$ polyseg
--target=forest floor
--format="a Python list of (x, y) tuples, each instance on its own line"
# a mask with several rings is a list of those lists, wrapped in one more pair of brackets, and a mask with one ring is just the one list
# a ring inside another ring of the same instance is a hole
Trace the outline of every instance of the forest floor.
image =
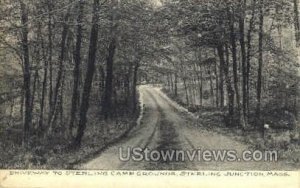
[[(109, 146), (126, 135), (128, 131), (134, 127), (139, 114), (139, 110), (135, 113), (124, 115), (113, 120), (106, 121), (99, 119), (99, 108), (94, 104), (89, 110), (87, 127), (83, 138), (81, 147), (78, 149), (70, 149), (70, 140), (67, 136), (62, 134), (58, 131), (55, 135), (48, 138), (39, 139), (37, 135), (32, 137), (30, 149), (25, 150), (22, 144), (22, 127), (21, 123), (15, 123), (12, 125), (6, 125), (7, 118), (2, 118), (1, 124), (7, 126), (1, 126), (0, 135), (0, 168), (3, 169), (72, 169), (72, 166), (78, 163), (89, 160)], [(18, 120), (14, 120), (14, 122), (18, 122)]]

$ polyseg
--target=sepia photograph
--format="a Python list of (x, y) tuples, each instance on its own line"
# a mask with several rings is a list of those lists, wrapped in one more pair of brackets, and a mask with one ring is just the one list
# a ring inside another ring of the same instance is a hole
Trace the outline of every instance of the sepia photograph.
[[(52, 172), (56, 175), (60, 175), (57, 170), (64, 170), (64, 175), (103, 175), (106, 171), (113, 175), (121, 171), (143, 176), (143, 172), (156, 176), (165, 175), (194, 175), (187, 172), (194, 172), (198, 176), (289, 176), (287, 172), (297, 172), (300, 179), (300, 99), (300, 0), (0, 0), (0, 169), (10, 171), (10, 175), (32, 175)], [(299, 178), (294, 187), (300, 186)], [(2, 184), (0, 179), (0, 187), (10, 187)]]

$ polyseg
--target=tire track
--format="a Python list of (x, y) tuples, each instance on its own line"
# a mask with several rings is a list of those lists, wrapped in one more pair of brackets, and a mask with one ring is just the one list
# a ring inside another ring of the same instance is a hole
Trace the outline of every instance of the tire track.
[[(172, 105), (154, 90), (153, 89), (151, 93), (147, 91), (153, 100), (155, 100), (157, 104), (160, 116), (160, 120), (157, 125), (159, 132), (159, 136), (156, 142), (157, 146), (155, 149), (156, 151), (163, 152), (184, 151), (182, 145), (185, 140), (180, 138), (182, 133), (178, 132), (179, 128), (176, 125), (176, 120), (170, 119), (167, 114), (168, 112), (168, 108), (162, 108), (161, 104), (159, 104), (158, 100), (162, 101), (166, 104), (172, 109), (173, 109)], [(148, 170), (180, 170), (193, 169), (194, 164), (190, 161), (185, 159), (187, 159), (186, 152), (183, 157), (182, 155), (177, 159), (173, 158), (165, 160), (160, 160), (156, 162), (151, 162), (144, 167)], [(178, 109), (174, 109), (174, 112), (171, 113), (176, 113), (181, 119), (182, 115), (178, 114)], [(193, 144), (192, 146), (190, 142), (189, 143), (194, 149)], [(155, 92), (156, 96), (153, 92)]]
[[(145, 139), (140, 140), (137, 145), (136, 145), (132, 148), (137, 148), (139, 147), (143, 149), (142, 151), (144, 152), (149, 145), (153, 139), (157, 130), (159, 122), (161, 121), (161, 118), (162, 110), (153, 94), (147, 90), (144, 91), (150, 96), (150, 97), (153, 101), (155, 105), (157, 108), (158, 114), (157, 119), (155, 123), (155, 126), (153, 130), (147, 140), (144, 146), (141, 146)], [(130, 161), (129, 161), (122, 163), (119, 167), (120, 169), (124, 169), (129, 162), (130, 164)], [(134, 131), (137, 132), (137, 131), (138, 130)], [(131, 154), (133, 154), (132, 152)], [(147, 109), (147, 106), (146, 107)]]

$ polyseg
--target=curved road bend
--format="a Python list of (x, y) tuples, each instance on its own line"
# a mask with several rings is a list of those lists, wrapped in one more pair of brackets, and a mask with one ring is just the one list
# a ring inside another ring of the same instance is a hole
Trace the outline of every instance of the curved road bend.
[(151, 86), (141, 86), (140, 88), (145, 106), (145, 110), (141, 125), (137, 126), (129, 133), (127, 138), (107, 149), (96, 158), (84, 164), (77, 166), (78, 169), (99, 170), (275, 170), (292, 169), (289, 165), (282, 162), (205, 162), (196, 160), (192, 161), (187, 160), (161, 161), (154, 162), (144, 160), (139, 162), (131, 161), (124, 162), (119, 159), (119, 148), (123, 148), (123, 155), (126, 156), (128, 147), (135, 148), (148, 148), (152, 150), (164, 151), (172, 149), (177, 150), (188, 150), (199, 149), (204, 150), (208, 149), (213, 150), (222, 150), (226, 149), (235, 150), (239, 153), (247, 149), (247, 145), (238, 142), (226, 136), (213, 132), (201, 129), (195, 126), (197, 120), (194, 120), (185, 113), (180, 112), (172, 103), (170, 99), (166, 99), (159, 89)]

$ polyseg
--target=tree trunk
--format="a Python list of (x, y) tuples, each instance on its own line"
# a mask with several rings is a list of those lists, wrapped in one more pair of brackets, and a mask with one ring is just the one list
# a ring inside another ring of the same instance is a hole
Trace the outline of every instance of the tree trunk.
[(111, 25), (110, 27), (111, 37), (108, 49), (108, 55), (106, 59), (106, 78), (104, 96), (103, 106), (102, 110), (105, 120), (106, 120), (111, 116), (112, 112), (112, 105), (113, 85), (113, 72), (114, 58), (116, 50), (116, 46), (117, 42), (116, 33), (117, 24), (115, 21), (116, 14), (115, 12), (118, 2), (115, 0), (113, 0), (109, 3), (111, 3), (111, 14), (110, 19)]
[[(298, 62), (300, 62), (300, 29), (299, 12), (299, 0), (294, 0), (294, 16), (295, 30), (295, 34), (296, 46)], [(295, 115), (298, 121), (300, 119), (299, 106), (298, 98), (299, 94), (299, 90), (297, 90), (295, 96), (294, 103), (295, 111)]]
[(194, 105), (198, 104), (196, 102), (198, 101), (196, 101), (197, 87), (196, 78), (193, 77), (192, 80), (192, 82), (193, 86), (192, 84), (193, 97)]
[(137, 89), (136, 91), (137, 85), (138, 72), (139, 66), (139, 62), (136, 62), (135, 64), (133, 78), (132, 92), (132, 96), (133, 110), (132, 108), (133, 112), (134, 113), (135, 113), (137, 108)]
[(215, 87), (216, 93), (215, 91), (216, 95), (215, 93), (216, 99), (216, 107), (219, 107), (219, 90), (218, 92), (219, 86), (219, 79), (217, 67), (217, 62), (214, 62), (214, 66), (215, 76), (216, 77), (215, 80)]
[(75, 65), (73, 72), (73, 77), (74, 81), (73, 82), (73, 86), (72, 103), (70, 120), (69, 127), (69, 133), (71, 137), (72, 135), (72, 131), (74, 126), (74, 122), (76, 118), (76, 114), (78, 105), (79, 93), (79, 77), (80, 73), (81, 57), (82, 36), (82, 26), (83, 14), (83, 10), (84, 6), (83, 1), (80, 1), (78, 7), (78, 11), (79, 13), (77, 19), (77, 24), (78, 24), (77, 28), (76, 45), (74, 53), (74, 57)]
[(186, 78), (183, 78), (183, 81), (185, 90), (186, 98), (187, 106), (189, 106), (189, 101), (188, 90), (186, 82)]
[(204, 105), (203, 104), (203, 72), (202, 67), (203, 66), (199, 65), (200, 71), (200, 106)]
[(247, 51), (246, 64), (247, 68), (246, 73), (246, 89), (247, 97), (246, 95), (247, 103), (247, 113), (249, 113), (250, 107), (250, 72), (251, 66), (250, 61), (251, 61), (252, 43), (251, 45), (252, 39), (252, 33), (254, 29), (255, 25), (254, 23), (255, 19), (255, 14), (256, 0), (253, 0), (252, 5), (252, 14), (250, 20), (249, 27), (247, 35)]
[(102, 110), (105, 119), (108, 119), (111, 114), (112, 103), (113, 85), (113, 67), (115, 51), (116, 47), (116, 43), (115, 38), (113, 38), (110, 43), (108, 51), (108, 56), (106, 62), (106, 77), (105, 88), (103, 106), (103, 110)]
[(296, 45), (298, 47), (300, 47), (300, 27), (299, 14), (299, 10), (298, 8), (299, 4), (299, 0), (293, 0), (294, 2), (294, 21), (295, 29)]
[(31, 105), (30, 105), (32, 109), (30, 110), (33, 111), (34, 109), (34, 103), (36, 90), (37, 82), (39, 76), (38, 71), (38, 69), (36, 69), (34, 74), (33, 83), (32, 89), (31, 100)]
[(171, 88), (171, 92), (173, 93), (174, 92), (174, 88), (173, 75), (171, 72), (169, 75), (170, 76)]
[(227, 48), (226, 50), (227, 58), (227, 62), (225, 61), (224, 56), (224, 49), (223, 45), (219, 45), (217, 48), (218, 54), (220, 61), (220, 62), (223, 66), (222, 65), (223, 70), (222, 71), (224, 72), (226, 85), (227, 89), (228, 101), (228, 116), (229, 118), (228, 125), (232, 126), (233, 122), (234, 112), (234, 93), (233, 89), (231, 85), (231, 80), (229, 76), (229, 53)]
[[(59, 125), (61, 129), (63, 127), (65, 123), (64, 122), (64, 110), (63, 106), (64, 102), (64, 96), (65, 80), (66, 74), (65, 72), (67, 71), (63, 71), (62, 80), (60, 93), (59, 97), (60, 97), (58, 105), (59, 105), (59, 110), (58, 110), (60, 118), (60, 123)], [(66, 136), (68, 136), (67, 133)]]
[(214, 88), (213, 84), (212, 73), (211, 66), (209, 66), (209, 72), (210, 86), (210, 94), (211, 100), (211, 104), (213, 107), (215, 103), (214, 96)]
[(80, 147), (82, 138), (83, 137), (86, 126), (87, 120), (87, 114), (89, 107), (89, 101), (92, 84), (94, 72), (95, 72), (95, 63), (97, 47), (98, 37), (98, 31), (99, 7), (99, 0), (94, 0), (93, 7), (92, 30), (91, 28), (90, 42), (88, 59), (86, 75), (84, 84), (83, 88), (83, 92), (81, 101), (80, 110), (80, 116), (77, 133), (76, 137), (74, 141), (73, 145), (77, 147)]
[[(224, 53), (223, 55), (223, 61), (220, 60), (219, 67), (219, 78), (220, 82), (219, 83), (220, 99), (220, 107), (223, 108), (224, 106)], [(222, 54), (219, 54), (219, 58), (220, 56)], [(217, 52), (219, 52), (218, 49)], [(223, 49), (222, 50), (223, 52)]]
[(244, 25), (245, 18), (245, 14), (246, 0), (240, 0), (240, 7), (241, 5), (240, 12), (239, 24), (240, 34), (240, 38), (239, 36), (241, 49), (242, 76), (242, 108), (241, 121), (242, 127), (245, 127), (245, 123), (248, 121), (246, 119), (247, 115), (247, 87), (246, 89), (247, 82), (247, 78), (246, 71), (247, 73), (246, 60), (246, 55), (245, 36), (245, 23)]
[(258, 69), (257, 88), (257, 102), (256, 113), (257, 121), (256, 125), (262, 130), (262, 134), (264, 133), (263, 131), (264, 129), (262, 124), (261, 123), (261, 102), (262, 84), (262, 75), (263, 57), (263, 31), (264, 21), (263, 2), (264, 4), (263, 0), (260, 0), (259, 11), (260, 11), (259, 20), (259, 53), (258, 64), (259, 62)]
[(21, 89), (20, 105), (20, 114), (21, 120), (23, 124), (25, 123), (24, 116), (24, 109), (25, 95), (25, 88), (24, 83)]
[(176, 98), (178, 95), (178, 89), (177, 85), (178, 81), (178, 77), (177, 73), (175, 73), (174, 80), (174, 93)]
[(134, 72), (132, 67), (132, 63), (130, 63), (129, 62), (128, 73), (125, 78), (125, 85), (126, 101), (128, 105), (131, 105), (132, 104), (130, 98), (131, 100), (131, 84), (130, 80), (132, 72)]
[(58, 111), (58, 103), (59, 95), (62, 84), (62, 80), (64, 68), (64, 64), (66, 49), (66, 44), (68, 32), (69, 27), (67, 22), (69, 21), (70, 13), (70, 9), (69, 7), (65, 16), (64, 21), (62, 35), (61, 46), (59, 60), (59, 66), (58, 73), (56, 81), (56, 85), (54, 91), (53, 99), (52, 104), (52, 111), (50, 112), (49, 125), (49, 132), (53, 131), (52, 130), (53, 124), (55, 123)]
[[(52, 111), (53, 103), (52, 104), (53, 96), (53, 67), (52, 63), (53, 49), (53, 39), (52, 22), (52, 6), (51, 1), (47, 1), (48, 11), (48, 44), (49, 42), (48, 49), (48, 55), (49, 73), (49, 112), (53, 112)], [(50, 113), (49, 114), (48, 121), (50, 121)]]
[(170, 92), (171, 87), (170, 84), (169, 76), (170, 75), (166, 74), (167, 88)]
[(42, 37), (41, 36), (41, 41), (42, 51), (44, 62), (44, 72), (42, 84), (42, 92), (40, 104), (40, 108), (39, 123), (39, 128), (42, 132), (44, 121), (44, 116), (45, 102), (47, 90), (47, 86), (48, 68), (48, 59), (46, 58), (46, 54), (45, 50), (44, 41)]
[(27, 146), (29, 139), (30, 129), (32, 121), (32, 117), (31, 96), (31, 88), (30, 90), (31, 82), (30, 64), (29, 55), (28, 32), (28, 11), (26, 5), (23, 1), (20, 0), (21, 18), (21, 22), (23, 26), (22, 29), (22, 40), (23, 60), (24, 73), (23, 74), (25, 101), (25, 110), (24, 131), (24, 138), (23, 142), (25, 146)]
[[(230, 39), (232, 48), (231, 50), (232, 54), (233, 68), (234, 88), (235, 92), (238, 114), (238, 115), (240, 118), (240, 112), (241, 108), (240, 107), (240, 101), (239, 86), (238, 88), (239, 82), (238, 75), (237, 58), (237, 51), (235, 31), (234, 25), (235, 21), (234, 15), (234, 11), (233, 9), (231, 13), (229, 9), (228, 11), (229, 13), (230, 25)], [(240, 123), (241, 122), (237, 122), (239, 126)]]

